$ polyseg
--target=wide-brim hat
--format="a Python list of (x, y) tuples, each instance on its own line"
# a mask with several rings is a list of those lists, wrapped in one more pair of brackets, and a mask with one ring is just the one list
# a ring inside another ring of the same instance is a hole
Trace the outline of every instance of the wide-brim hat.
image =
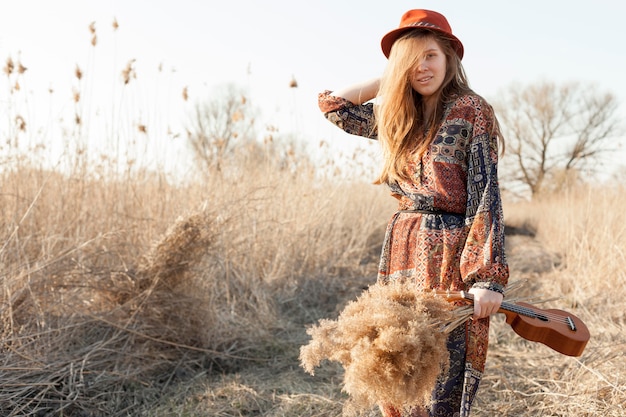
[(443, 34), (451, 41), (453, 48), (461, 60), (464, 53), (464, 47), (460, 40), (453, 34), (450, 26), (446, 18), (441, 14), (433, 11), (421, 9), (414, 9), (406, 12), (402, 17), (398, 28), (387, 33), (381, 40), (381, 46), (384, 54), (388, 59), (393, 43), (404, 34), (409, 31), (417, 29), (425, 29)]

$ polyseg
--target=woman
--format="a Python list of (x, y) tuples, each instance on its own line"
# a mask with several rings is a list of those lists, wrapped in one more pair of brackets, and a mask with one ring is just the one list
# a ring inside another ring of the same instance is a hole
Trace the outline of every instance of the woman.
[[(400, 207), (388, 224), (381, 256), (378, 281), (409, 279), (422, 289), (466, 290), (474, 295), (474, 314), (472, 319), (452, 332), (448, 340), (450, 371), (441, 377), (433, 393), (433, 402), (429, 410), (418, 408), (407, 411), (409, 416), (468, 416), (483, 372), (486, 358), (490, 315), (498, 312), (509, 275), (504, 250), (504, 230), (502, 208), (497, 176), (498, 146), (503, 143), (491, 105), (469, 88), (461, 62), (464, 51), (461, 41), (453, 35), (445, 16), (429, 10), (410, 10), (403, 15), (399, 27), (386, 34), (380, 43), (389, 63), (382, 77), (333, 92), (325, 91), (319, 95), (320, 108), (328, 120), (349, 133), (379, 140), (383, 150), (384, 164), (376, 183), (388, 185)], [(384, 402), (380, 406), (384, 417), (401, 417), (403, 412)], [(376, 104), (368, 102), (376, 97)]]

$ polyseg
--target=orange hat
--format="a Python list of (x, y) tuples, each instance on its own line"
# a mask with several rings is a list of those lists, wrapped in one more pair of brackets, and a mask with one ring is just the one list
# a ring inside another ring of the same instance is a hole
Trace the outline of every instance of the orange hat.
[(433, 11), (421, 9), (408, 10), (404, 15), (403, 15), (398, 28), (387, 33), (381, 40), (381, 45), (384, 55), (388, 58), (393, 44), (397, 39), (407, 32), (416, 29), (425, 29), (441, 33), (451, 40), (453, 48), (461, 60), (463, 56), (464, 49), (460, 40), (452, 34), (451, 28), (446, 18), (441, 14)]

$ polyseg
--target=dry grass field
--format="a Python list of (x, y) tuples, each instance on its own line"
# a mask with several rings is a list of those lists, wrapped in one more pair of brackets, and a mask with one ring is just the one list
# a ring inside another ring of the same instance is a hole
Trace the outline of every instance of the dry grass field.
[[(50, 120), (36, 119), (26, 65), (9, 57), (2, 68), (6, 81), (0, 102), (0, 317), (0, 417), (340, 417), (349, 398), (343, 388), (343, 368), (335, 362), (323, 362), (312, 377), (300, 366), (300, 348), (310, 340), (306, 330), (323, 318), (333, 319), (375, 281), (379, 251), (387, 221), (396, 208), (386, 189), (372, 185), (373, 176), (344, 175), (353, 167), (328, 166), (321, 175), (306, 155), (290, 152), (271, 142), (241, 148), (217, 169), (189, 179), (173, 181), (168, 173), (141, 167), (137, 159), (148, 150), (166, 154), (150, 122), (166, 131), (170, 109), (184, 107), (170, 99), (144, 109), (134, 86), (138, 82), (132, 60), (126, 65), (108, 110), (102, 110), (105, 127), (98, 126), (96, 114), (109, 102), (90, 102), (97, 82), (89, 78), (97, 53), (90, 51), (88, 61), (74, 68), (71, 91), (61, 92), (64, 110), (49, 108)], [(626, 310), (626, 224), (622, 211), (626, 204), (625, 178), (613, 185), (577, 186), (530, 201), (506, 200), (507, 250), (513, 280), (522, 281), (521, 296), (552, 300), (540, 306), (569, 310), (587, 323), (592, 337), (581, 357), (569, 357), (518, 337), (499, 314), (492, 322), (487, 370), (472, 415), (487, 417), (588, 416), (619, 417), (626, 416)], [(230, 119), (252, 126), (249, 116), (237, 110)], [(98, 38), (93, 23), (90, 27), (90, 44), (96, 48)], [(166, 141), (185, 136), (167, 129)], [(58, 169), (41, 168), (56, 160), (59, 151)], [(192, 161), (184, 161), (186, 173), (196, 169)], [(52, 103), (53, 90), (50, 86), (44, 101)], [(225, 148), (221, 137), (209, 145)], [(102, 148), (112, 154), (95, 156)], [(169, 74), (158, 79), (169, 84)]]
[[(319, 177), (306, 166), (295, 170), (268, 160), (251, 165), (244, 154), (225, 172), (208, 175), (205, 180), (174, 185), (158, 174), (95, 175), (84, 172), (63, 174), (26, 167), (5, 170), (0, 179), (0, 263), (2, 267), (1, 321), (0, 416), (340, 416), (347, 397), (342, 391), (342, 368), (335, 363), (326, 361), (312, 377), (299, 366), (299, 348), (309, 340), (305, 329), (322, 318), (333, 318), (375, 279), (377, 258), (384, 226), (395, 207), (384, 189), (364, 182)], [(506, 243), (514, 280), (526, 280), (522, 290), (528, 297), (557, 298), (544, 306), (569, 310), (588, 323), (592, 337), (582, 357), (568, 357), (516, 336), (500, 315), (493, 322), (487, 373), (475, 406), (475, 416), (626, 416), (625, 322), (626, 272), (626, 225), (620, 213), (626, 202), (624, 186), (573, 188), (532, 202), (505, 202), (505, 215), (511, 232)]]

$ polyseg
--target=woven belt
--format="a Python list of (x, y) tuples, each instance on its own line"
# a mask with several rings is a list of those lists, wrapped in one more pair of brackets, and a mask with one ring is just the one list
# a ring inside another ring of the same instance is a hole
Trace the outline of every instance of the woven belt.
[(413, 213), (428, 214), (441, 215), (445, 215), (464, 216), (464, 214), (449, 212), (441, 210), (429, 209), (412, 209), (408, 210), (398, 210), (398, 213)]

